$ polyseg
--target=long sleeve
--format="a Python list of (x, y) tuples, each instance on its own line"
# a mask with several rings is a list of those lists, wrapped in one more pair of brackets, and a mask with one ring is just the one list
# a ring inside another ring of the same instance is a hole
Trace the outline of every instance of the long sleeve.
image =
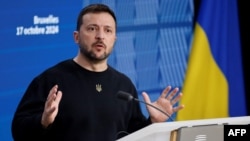
[(23, 96), (20, 102), (14, 115), (14, 117), (12, 123), (12, 135), (14, 140), (16, 141), (37, 140), (41, 139), (41, 141), (43, 136), (46, 132), (46, 129), (43, 128), (41, 124), (41, 118), (43, 111), (46, 99), (46, 94), (48, 94), (49, 89), (45, 87), (41, 87), (41, 85), (38, 85), (38, 78), (35, 78), (31, 83), (26, 91)]

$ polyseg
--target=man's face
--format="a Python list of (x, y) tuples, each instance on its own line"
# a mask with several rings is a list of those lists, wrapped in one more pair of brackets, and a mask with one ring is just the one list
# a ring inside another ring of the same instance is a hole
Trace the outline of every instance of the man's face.
[(83, 23), (80, 28), (80, 32), (74, 32), (74, 34), (75, 42), (79, 44), (81, 54), (93, 61), (101, 61), (106, 59), (112, 51), (116, 38), (116, 26), (115, 22), (113, 18), (110, 14), (106, 13), (88, 13), (82, 17)]

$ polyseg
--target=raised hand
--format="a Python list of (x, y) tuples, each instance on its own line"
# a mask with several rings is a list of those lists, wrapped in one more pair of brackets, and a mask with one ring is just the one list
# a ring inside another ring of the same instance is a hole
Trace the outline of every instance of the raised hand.
[(42, 115), (41, 123), (43, 126), (43, 127), (47, 128), (49, 125), (53, 123), (56, 116), (57, 116), (59, 104), (61, 100), (62, 96), (62, 92), (58, 90), (58, 85), (55, 85), (50, 91), (45, 104), (44, 111)]
[[(176, 88), (171, 91), (171, 86), (169, 86), (165, 88), (158, 99), (154, 102), (151, 102), (150, 98), (146, 92), (143, 92), (142, 94), (145, 102), (149, 103), (160, 109), (166, 113), (171, 116), (174, 113), (184, 108), (184, 105), (179, 105), (175, 107), (173, 106), (180, 100), (182, 96), (182, 92), (178, 93), (179, 92), (179, 88)], [(166, 121), (169, 117), (164, 114), (161, 112), (147, 105), (147, 109), (149, 113), (151, 120), (153, 123), (156, 122), (162, 122)]]

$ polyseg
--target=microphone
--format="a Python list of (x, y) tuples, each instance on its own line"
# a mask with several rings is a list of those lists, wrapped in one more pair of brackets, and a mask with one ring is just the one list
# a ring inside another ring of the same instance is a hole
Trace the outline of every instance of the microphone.
[(169, 114), (165, 112), (157, 107), (156, 107), (153, 105), (149, 103), (145, 102), (133, 97), (131, 94), (123, 91), (118, 91), (117, 96), (118, 98), (129, 102), (130, 101), (134, 100), (135, 101), (143, 103), (156, 109), (165, 115), (171, 120), (174, 121)]

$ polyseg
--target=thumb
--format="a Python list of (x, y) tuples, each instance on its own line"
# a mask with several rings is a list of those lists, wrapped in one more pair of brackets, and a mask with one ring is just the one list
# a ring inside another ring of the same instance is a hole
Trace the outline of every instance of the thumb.
[(142, 92), (142, 94), (143, 98), (146, 103), (151, 103), (150, 97), (149, 96), (146, 92)]

